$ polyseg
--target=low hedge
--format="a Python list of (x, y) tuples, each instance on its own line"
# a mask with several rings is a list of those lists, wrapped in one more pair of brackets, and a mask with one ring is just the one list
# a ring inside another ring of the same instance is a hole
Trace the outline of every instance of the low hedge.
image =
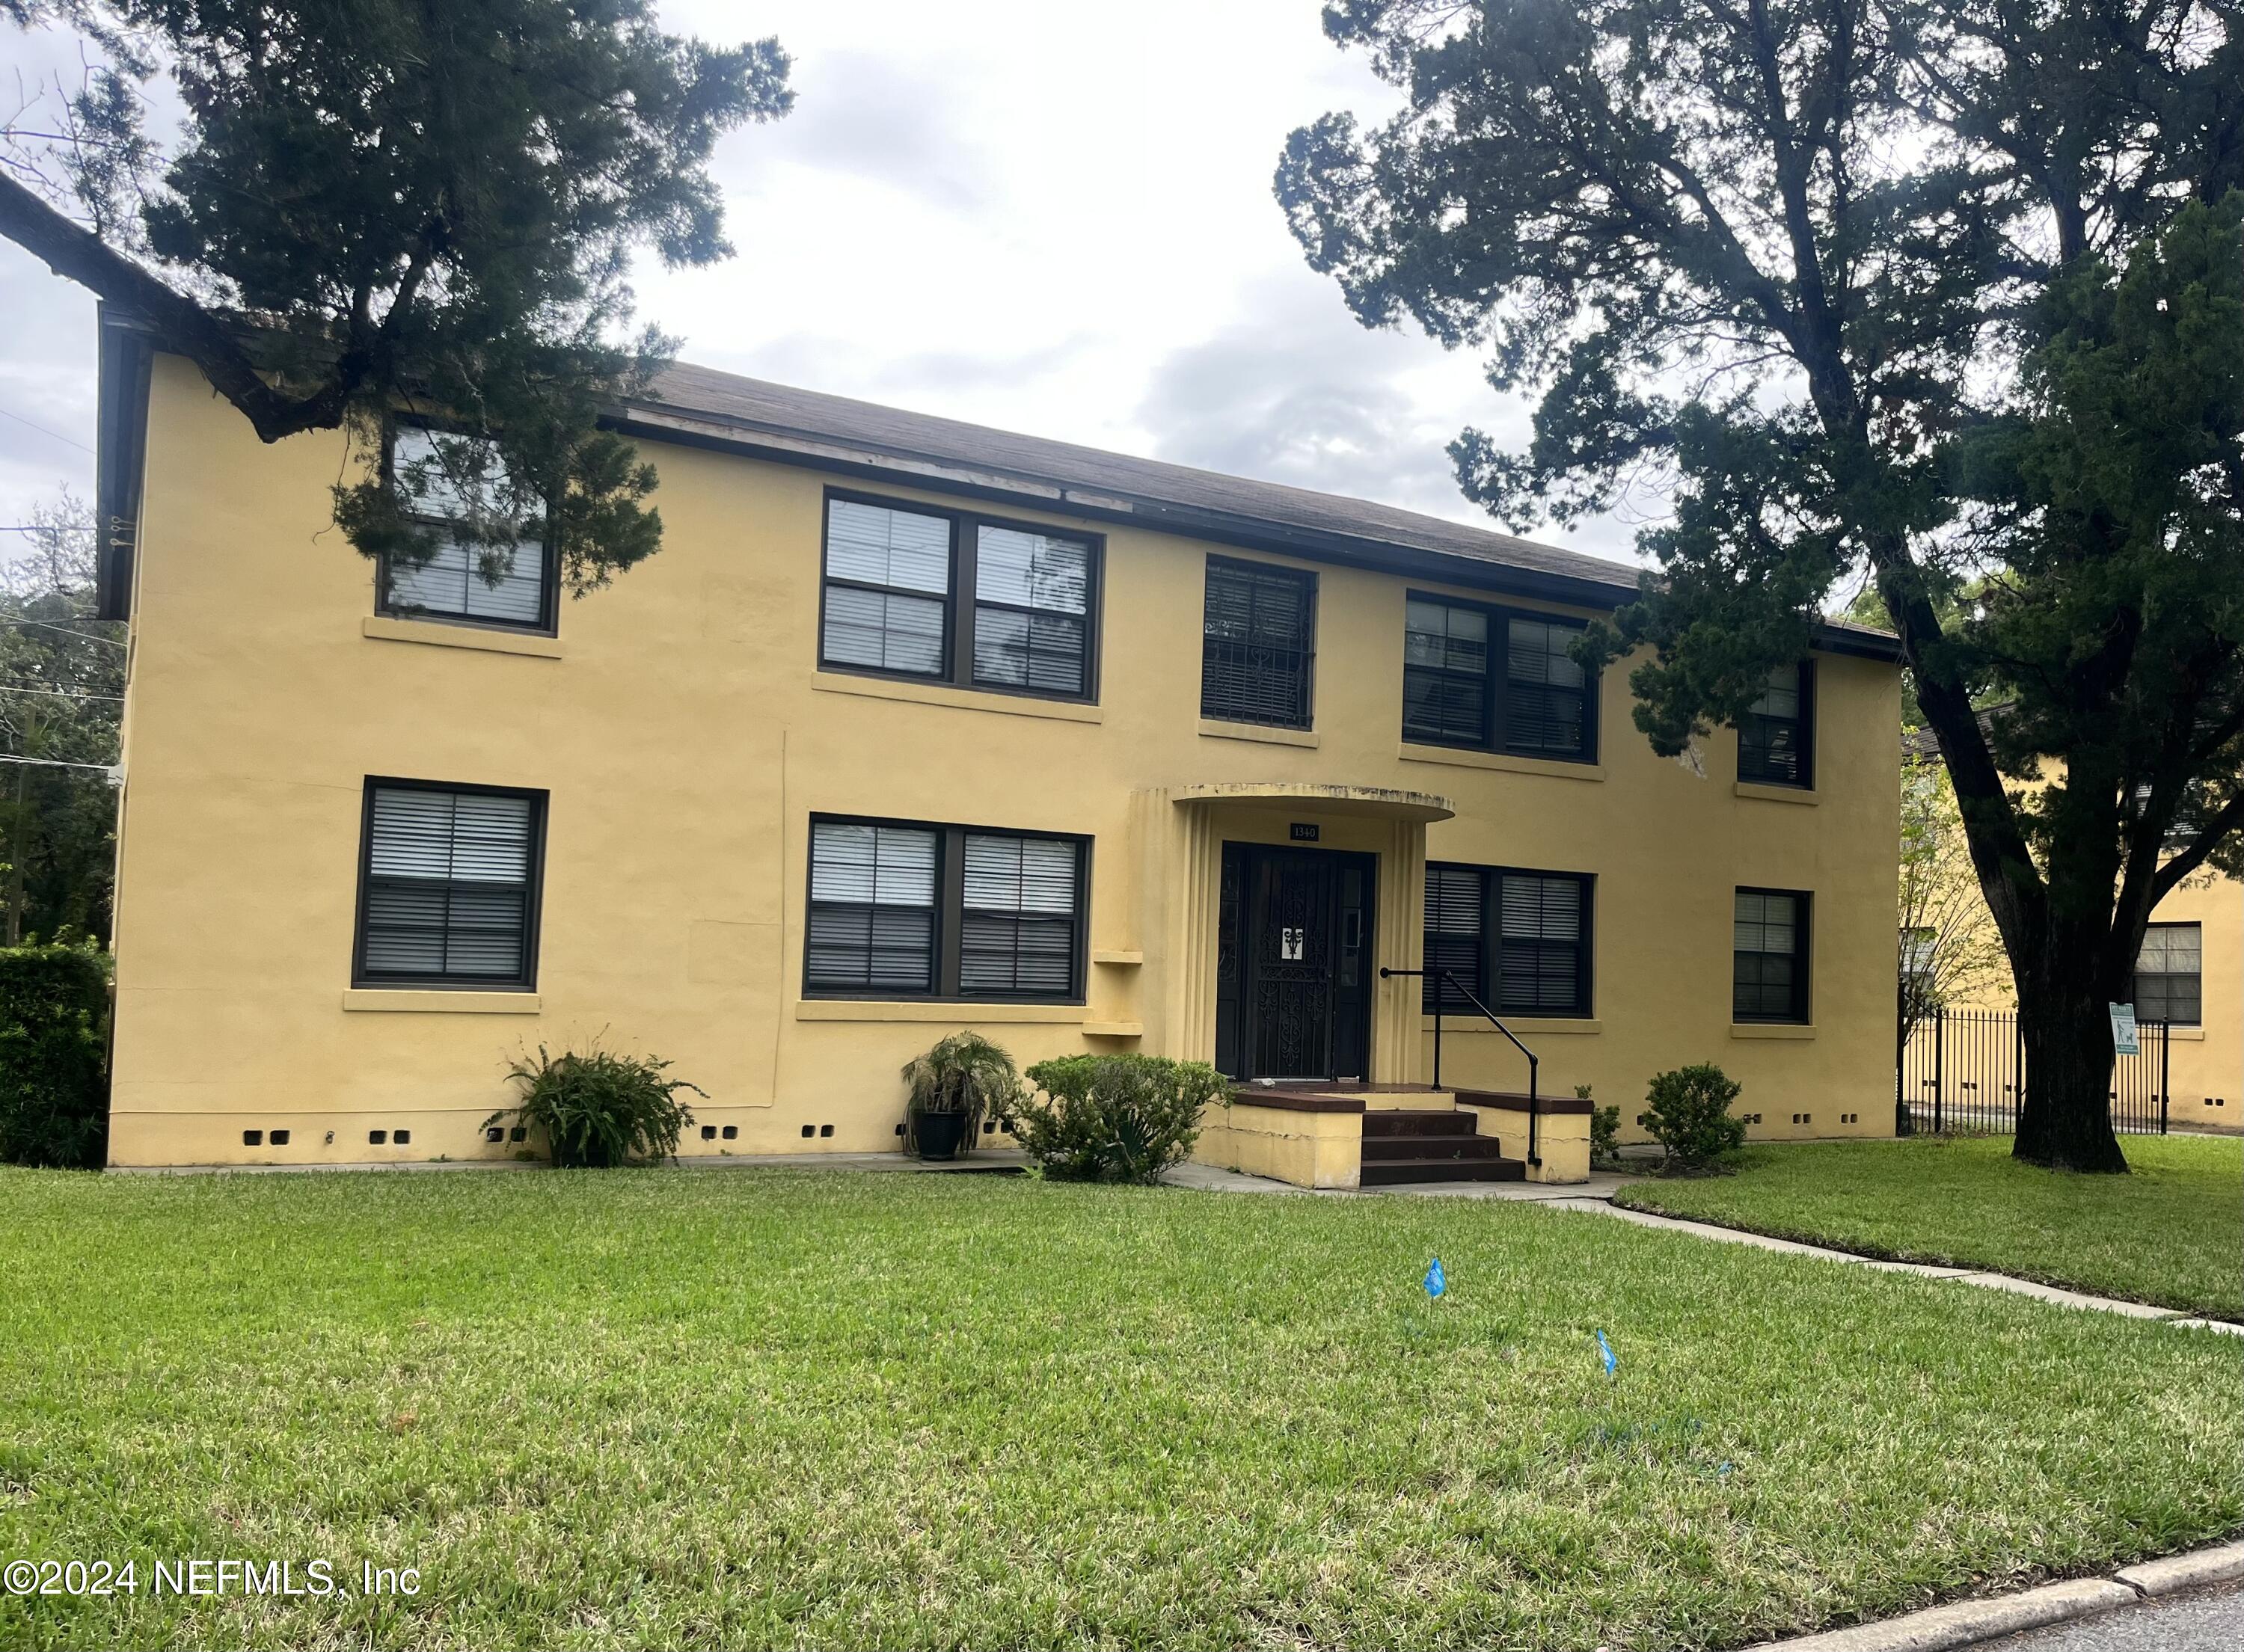
[(90, 947), (46, 945), (0, 948), (0, 1162), (38, 1167), (99, 1169), (106, 1163), (109, 958)]

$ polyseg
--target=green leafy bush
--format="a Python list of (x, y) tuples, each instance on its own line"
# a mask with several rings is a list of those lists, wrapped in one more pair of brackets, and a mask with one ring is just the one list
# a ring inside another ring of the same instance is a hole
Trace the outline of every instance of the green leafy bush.
[(916, 1145), (916, 1120), (924, 1114), (962, 1115), (963, 1146), (971, 1148), (985, 1116), (1007, 1115), (1022, 1096), (1021, 1077), (1012, 1057), (1000, 1046), (977, 1033), (964, 1031), (945, 1037), (903, 1067), (902, 1074), (908, 1089), (907, 1108), (908, 1146)]
[(1064, 1057), (1031, 1066), (1027, 1075), (1038, 1092), (1020, 1102), (1013, 1131), (1034, 1163), (1052, 1179), (1146, 1183), (1185, 1158), (1198, 1136), (1203, 1109), (1228, 1091), (1227, 1081), (1210, 1065), (1139, 1055)]
[(1578, 1084), (1574, 1092), (1577, 1099), (1592, 1102), (1590, 1116), (1591, 1163), (1593, 1168), (1611, 1169), (1620, 1163), (1619, 1136), (1619, 1109), (1618, 1105), (1600, 1107), (1594, 1105), (1592, 1085)]
[(39, 1167), (100, 1169), (106, 1161), (109, 959), (91, 946), (48, 945), (0, 948), (0, 1161)]
[(1666, 1155), (1664, 1170), (1674, 1174), (1702, 1174), (1719, 1168), (1720, 1158), (1743, 1146), (1746, 1136), (1745, 1123), (1727, 1110), (1741, 1091), (1741, 1086), (1713, 1063), (1701, 1063), (1658, 1074), (1648, 1088), (1646, 1110), (1639, 1115), (1637, 1123), (1662, 1144)]
[(677, 1099), (679, 1090), (706, 1096), (693, 1083), (663, 1077), (670, 1063), (659, 1058), (620, 1056), (599, 1049), (553, 1055), (542, 1044), (533, 1056), (524, 1056), (510, 1066), (508, 1075), (522, 1088), (522, 1101), (517, 1107), (495, 1112), (484, 1123), (486, 1128), (510, 1116), (544, 1142), (557, 1168), (610, 1168), (629, 1163), (655, 1160), (675, 1154), (683, 1129), (694, 1123), (691, 1110)]

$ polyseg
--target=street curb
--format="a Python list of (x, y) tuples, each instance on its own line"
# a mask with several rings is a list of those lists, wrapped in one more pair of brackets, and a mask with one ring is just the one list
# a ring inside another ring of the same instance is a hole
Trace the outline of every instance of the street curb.
[(2123, 1568), (2113, 1574), (2116, 1579), (2151, 1598), (2244, 1578), (2244, 1542), (2237, 1542), (2153, 1561)]
[(1942, 1652), (1977, 1644), (1998, 1636), (2106, 1613), (2148, 1600), (2244, 1578), (2244, 1541), (2126, 1567), (2106, 1578), (2072, 1580), (2004, 1596), (1957, 1602), (1889, 1619), (1755, 1646), (1749, 1652)]

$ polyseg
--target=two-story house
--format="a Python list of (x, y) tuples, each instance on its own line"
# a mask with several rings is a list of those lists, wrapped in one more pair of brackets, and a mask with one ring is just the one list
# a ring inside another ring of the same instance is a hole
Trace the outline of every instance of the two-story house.
[[(264, 445), (186, 362), (112, 320), (103, 336), (104, 611), (133, 621), (120, 854), (112, 1157), (118, 1165), (504, 1158), (524, 1149), (486, 1116), (509, 1101), (508, 1058), (537, 1044), (657, 1052), (702, 1089), (689, 1156), (890, 1149), (901, 1129), (901, 1063), (950, 1029), (981, 1028), (1021, 1058), (1130, 1049), (1212, 1061), (1240, 1080), (1327, 1081), (1328, 1096), (1430, 1082), (1439, 1008), (1445, 1085), (1518, 1093), (1526, 1063), (1470, 1001), (1484, 1003), (1539, 1060), (1543, 1098), (1586, 1084), (1632, 1122), (1653, 1071), (1713, 1060), (1746, 1085), (1739, 1108), (1760, 1137), (1891, 1132), (1898, 669), (1890, 637), (1835, 624), (1694, 766), (1655, 757), (1631, 725), (1625, 668), (1587, 678), (1566, 650), (1583, 624), (1633, 595), (1630, 569), (1383, 506), (1131, 458), (679, 366), (614, 418), (659, 469), (661, 552), (589, 598), (568, 601), (537, 546), (494, 582), (459, 556), (389, 575), (353, 552), (331, 524), (331, 484), (360, 458), (337, 432)], [(1205, 1153), (1313, 1180), (1233, 1123), (1212, 1129)]]

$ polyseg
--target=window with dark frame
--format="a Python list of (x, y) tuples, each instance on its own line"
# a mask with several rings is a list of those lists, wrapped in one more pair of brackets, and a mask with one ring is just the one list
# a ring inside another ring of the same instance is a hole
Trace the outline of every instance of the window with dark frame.
[(805, 989), (807, 995), (1074, 1002), (1082, 999), (1087, 880), (1087, 839), (921, 823), (817, 818), (812, 821)]
[(831, 495), (827, 499), (819, 663), (821, 668), (930, 680), (1048, 698), (1090, 699), (1094, 692), (1098, 542), (1094, 538), (954, 511)]
[(1201, 714), (1206, 718), (1301, 729), (1311, 727), (1316, 583), (1315, 574), (1281, 567), (1209, 557), (1206, 574)]
[(1592, 921), (1593, 879), (1588, 874), (1435, 863), (1428, 866), (1422, 1009), (1470, 1010), (1466, 990), (1500, 1015), (1584, 1019), (1592, 1013)]
[(1596, 758), (1595, 683), (1567, 651), (1586, 627), (1578, 622), (1414, 594), (1406, 604), (1403, 736), (1406, 740), (1561, 760), (1591, 762)]
[(2133, 977), (2134, 1008), (2137, 1020), (2189, 1027), (2202, 1025), (2202, 927), (2199, 923), (2153, 923), (2146, 928)]
[(1812, 786), (1813, 672), (1810, 664), (1804, 661), (1775, 669), (1764, 690), (1739, 724), (1738, 779), (1747, 782), (1805, 788)]
[(539, 876), (546, 798), (540, 792), (369, 779), (365, 794), (355, 980), (361, 986), (416, 986), (530, 991), (535, 985)]
[(388, 615), (511, 629), (550, 631), (555, 627), (555, 570), (548, 546), (525, 540), (508, 550), (462, 542), (455, 530), (472, 506), (460, 482), (494, 473), (496, 450), (488, 440), (406, 426), (394, 432), (387, 458), (394, 481), (403, 471), (422, 485), (421, 497), (410, 505), (410, 520), (433, 535), (436, 544), (428, 561), (414, 563), (384, 556), (377, 572), (380, 611)]
[(1810, 895), (1802, 892), (1739, 887), (1734, 894), (1734, 1021), (1808, 1023), (1809, 1017), (1808, 980)]

